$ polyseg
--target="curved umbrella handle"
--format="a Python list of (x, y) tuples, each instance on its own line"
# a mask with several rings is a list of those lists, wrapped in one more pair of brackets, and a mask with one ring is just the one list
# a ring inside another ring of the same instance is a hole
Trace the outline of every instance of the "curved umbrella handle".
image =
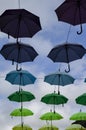
[(70, 72), (70, 66), (68, 62), (68, 70), (65, 70), (66, 73)]
[(23, 68), (18, 68), (18, 62), (16, 65), (16, 69), (17, 71), (21, 71), (22, 69)]
[(80, 24), (80, 32), (77, 31), (77, 33), (78, 35), (82, 34), (83, 30), (82, 29), (82, 24)]

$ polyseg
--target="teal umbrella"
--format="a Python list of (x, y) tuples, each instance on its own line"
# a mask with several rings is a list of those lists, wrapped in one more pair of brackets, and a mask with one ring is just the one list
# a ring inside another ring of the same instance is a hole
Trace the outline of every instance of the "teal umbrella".
[(86, 112), (80, 112), (73, 114), (70, 118), (70, 120), (86, 120)]
[(44, 77), (44, 82), (46, 82), (52, 85), (58, 85), (58, 92), (59, 90), (59, 86), (65, 86), (66, 85), (73, 84), (75, 79), (71, 76), (64, 72), (62, 72), (58, 71), (57, 73), (53, 73), (48, 75)]
[(86, 105), (86, 93), (85, 93), (81, 95), (76, 98), (75, 100), (77, 104)]
[(66, 103), (67, 103), (68, 99), (69, 98), (67, 98), (63, 95), (59, 94), (61, 93), (56, 93), (54, 90), (54, 93), (47, 94), (41, 98), (41, 102), (43, 102), (47, 104), (53, 104), (54, 106), (54, 112), (55, 110), (55, 105), (59, 105), (62, 104), (62, 105)]
[(5, 80), (6, 80), (12, 84), (25, 86), (26, 85), (30, 84), (34, 84), (34, 83), (36, 79), (36, 77), (32, 75), (32, 74), (25, 70), (22, 70), (22, 69), (18, 71), (16, 70), (17, 71), (12, 71), (7, 74)]

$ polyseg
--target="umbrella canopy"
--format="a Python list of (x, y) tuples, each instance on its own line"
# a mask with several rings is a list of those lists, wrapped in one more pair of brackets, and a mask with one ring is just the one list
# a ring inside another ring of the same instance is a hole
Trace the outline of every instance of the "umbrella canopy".
[(83, 126), (85, 129), (86, 127), (86, 119), (85, 121), (83, 120), (79, 120), (72, 123), (73, 124), (79, 124)]
[(85, 130), (85, 128), (79, 124), (73, 124), (69, 126), (65, 129), (68, 130)]
[(59, 120), (64, 118), (58, 113), (54, 112), (48, 112), (40, 116), (40, 119), (43, 120)]
[(31, 92), (25, 91), (21, 89), (21, 91), (17, 91), (8, 96), (8, 98), (10, 101), (23, 102), (31, 101), (31, 100), (35, 99), (35, 97)]
[(21, 124), (20, 124), (15, 126), (11, 129), (14, 130), (31, 130), (33, 129), (29, 126), (24, 124), (22, 128)]
[(53, 62), (61, 62), (68, 63), (68, 70), (69, 68), (68, 73), (70, 71), (70, 67), (69, 63), (76, 60), (81, 59), (84, 55), (85, 53), (86, 55), (86, 50), (85, 49), (82, 45), (78, 44), (73, 44), (71, 43), (67, 44), (69, 43), (65, 43), (63, 44), (55, 46), (49, 53), (48, 56)]
[(34, 113), (30, 110), (26, 108), (21, 108), (23, 109), (20, 108), (18, 109), (14, 109), (10, 114), (10, 116), (32, 116)]
[(59, 93), (54, 92), (54, 93), (47, 94), (41, 98), (41, 102), (43, 102), (47, 104), (54, 104), (54, 112), (55, 110), (55, 105), (57, 105), (62, 104), (62, 105), (66, 103), (67, 103), (68, 99), (64, 96)]
[(82, 24), (85, 23), (86, 23), (86, 14), (85, 16), (86, 12), (86, 5), (85, 0), (67, 0), (63, 2), (55, 11), (59, 21), (62, 21), (68, 23), (72, 25), (79, 25), (80, 23), (81, 28), (80, 32), (76, 32), (79, 34), (83, 33), (82, 32)]
[(76, 98), (75, 100), (77, 104), (86, 105), (86, 93), (85, 93), (81, 95)]
[(39, 130), (53, 130), (51, 129), (55, 130), (59, 130), (58, 127), (52, 125), (52, 128), (51, 125), (45, 125), (38, 129)]
[(70, 120), (86, 120), (86, 112), (80, 112), (73, 114), (70, 118)]
[(25, 70), (21, 70), (17, 71), (12, 71), (7, 74), (5, 80), (6, 80), (12, 84), (20, 85), (24, 86), (30, 84), (34, 84), (34, 83), (36, 79), (37, 78), (32, 75), (32, 74)]
[(39, 31), (41, 30), (40, 20), (39, 17), (24, 9), (9, 9), (4, 11), (0, 17), (0, 27), (1, 31), (6, 33), (6, 34), (10, 35), (15, 38), (24, 37), (33, 37), (33, 35), (34, 35)]
[(0, 52), (3, 57), (7, 60), (11, 60), (13, 63), (14, 61), (18, 63), (26, 62), (30, 62), (34, 60), (38, 55), (38, 54), (32, 46), (25, 44), (17, 42), (18, 43), (10, 43), (3, 46)]

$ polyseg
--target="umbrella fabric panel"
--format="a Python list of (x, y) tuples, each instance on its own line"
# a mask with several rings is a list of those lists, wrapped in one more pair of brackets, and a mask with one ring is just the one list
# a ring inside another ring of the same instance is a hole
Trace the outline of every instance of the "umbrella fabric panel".
[(33, 61), (36, 57), (37, 55), (38, 57), (38, 54), (32, 46), (21, 43), (9, 43), (11, 44), (7, 44), (3, 46), (0, 52), (4, 57), (6, 60), (11, 60), (16, 62), (19, 63)]
[(6, 10), (0, 17), (0, 25), (1, 31), (7, 33), (9, 35), (13, 36), (14, 38), (23, 37), (31, 37), (37, 33), (37, 32), (41, 30), (41, 26), (39, 17), (24, 9), (8, 9), (10, 10)]
[(73, 44), (69, 43), (70, 44), (65, 43), (64, 44), (55, 46), (50, 52), (48, 55), (49, 58), (53, 60), (51, 61), (58, 62), (63, 62), (68, 63), (72, 61), (77, 60), (83, 57), (83, 56), (86, 52), (85, 48), (81, 45), (77, 44)]
[(17, 91), (8, 96), (8, 98), (10, 101), (23, 102), (31, 101), (31, 100), (35, 99), (35, 97), (31, 92), (25, 91), (21, 90), (23, 91)]
[(55, 130), (59, 130), (58, 127), (51, 125), (53, 126), (49, 125), (44, 125), (46, 126), (42, 126), (42, 127), (38, 129), (41, 130), (53, 130), (51, 129)]
[(63, 118), (60, 114), (55, 112), (56, 113), (52, 112), (48, 112), (40, 116), (40, 119), (43, 120), (59, 120)]
[(65, 96), (55, 93), (50, 93), (52, 94), (48, 94), (42, 97), (41, 100), (43, 102), (47, 104), (56, 104), (57, 105), (66, 103), (68, 100)]
[(81, 95), (75, 99), (75, 100), (77, 104), (86, 105), (86, 93), (85, 93)]
[(72, 84), (73, 83), (75, 79), (71, 76), (65, 73), (57, 72), (59, 73), (55, 73), (45, 76), (44, 81), (45, 82), (46, 82), (52, 85), (59, 85), (64, 86), (70, 84)]
[(32, 116), (34, 113), (30, 110), (26, 108), (21, 108), (23, 109), (20, 108), (18, 109), (14, 109), (10, 114), (10, 116)]
[(31, 130), (33, 129), (29, 126), (24, 124), (23, 127), (23, 129), (20, 123), (19, 125), (14, 126), (12, 129), (13, 130)]
[(86, 112), (81, 112), (73, 114), (70, 118), (70, 120), (86, 120)]
[(36, 76), (35, 78), (32, 74), (25, 70), (22, 70), (18, 71), (12, 71), (7, 74), (5, 80), (6, 80), (12, 84), (21, 85), (26, 86), (24, 85), (33, 84), (35, 82), (36, 78)]
[[(55, 11), (59, 21), (62, 21), (73, 25), (77, 25), (81, 23), (86, 23), (86, 14), (85, 16), (86, 12), (86, 1), (84, 0), (67, 0), (61, 4)], [(79, 7), (80, 5), (80, 9)]]

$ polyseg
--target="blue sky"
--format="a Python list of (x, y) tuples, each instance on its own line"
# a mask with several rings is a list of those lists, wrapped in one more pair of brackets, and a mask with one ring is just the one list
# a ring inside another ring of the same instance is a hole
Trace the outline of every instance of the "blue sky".
[[(53, 92), (54, 88), (54, 87), (43, 81), (45, 75), (52, 73), (57, 72), (60, 66), (62, 71), (66, 68), (67, 64), (53, 63), (47, 56), (50, 50), (55, 46), (66, 42), (68, 32), (70, 25), (66, 23), (60, 22), (59, 23), (56, 15), (54, 11), (64, 0), (20, 0), (21, 6), (19, 7), (24, 8), (40, 17), (41, 24), (42, 28), (42, 30), (37, 33), (37, 34), (32, 37), (34, 38), (22, 38), (21, 41), (28, 44), (32, 45), (38, 53), (39, 54), (36, 59), (32, 62), (22, 63), (22, 65), (21, 65), (23, 69), (27, 70), (35, 76), (37, 77), (37, 79), (34, 85), (28, 85), (24, 87), (24, 90), (30, 91), (31, 92), (35, 95), (36, 99), (30, 102), (24, 103), (24, 106), (29, 109), (30, 109), (34, 112), (34, 116), (24, 118), (24, 122), (32, 127), (33, 129), (34, 130), (38, 129), (45, 124), (46, 124), (46, 122), (39, 119), (40, 115), (44, 113), (49, 111), (52, 107), (51, 105), (47, 105), (41, 102), (40, 101), (41, 97), (48, 93), (49, 93)], [(80, 95), (84, 93), (86, 89), (86, 84), (84, 83), (84, 79), (86, 75), (86, 58), (85, 56), (81, 59), (83, 60), (78, 60), (71, 63), (71, 70), (70, 75), (77, 79), (76, 80), (74, 84), (63, 87), (61, 85), (61, 93), (69, 99), (68, 103), (64, 105), (64, 107), (60, 106), (56, 106), (56, 111), (61, 114), (65, 118), (59, 121), (54, 121), (53, 124), (57, 126), (60, 130), (63, 130), (73, 122), (69, 120), (69, 118), (73, 113), (78, 112), (79, 112), (80, 108), (81, 108), (84, 112), (86, 108), (75, 103), (75, 98)], [(0, 128), (3, 130), (11, 130), (13, 126), (14, 126), (20, 123), (20, 118), (11, 118), (9, 115), (12, 110), (19, 107), (21, 105), (20, 104), (12, 102), (10, 102), (7, 98), (10, 94), (18, 90), (18, 86), (13, 86), (5, 80), (5, 77), (7, 73), (13, 70), (15, 70), (15, 65), (12, 66), (11, 62), (5, 60), (0, 54)], [(68, 42), (82, 44), (85, 48), (86, 46), (86, 37), (85, 39), (86, 33), (86, 26), (84, 23), (83, 28), (84, 29), (83, 34), (79, 35), (76, 34), (76, 31), (79, 30), (79, 26), (73, 27), (75, 26), (71, 26), (70, 36), (69, 34)], [(1, 14), (7, 9), (14, 9), (18, 8), (18, 0), (13, 1), (11, 0), (0, 0), (0, 14)], [(15, 42), (15, 39), (11, 37), (9, 40), (7, 35), (3, 33), (0, 33), (0, 49), (5, 43)]]

